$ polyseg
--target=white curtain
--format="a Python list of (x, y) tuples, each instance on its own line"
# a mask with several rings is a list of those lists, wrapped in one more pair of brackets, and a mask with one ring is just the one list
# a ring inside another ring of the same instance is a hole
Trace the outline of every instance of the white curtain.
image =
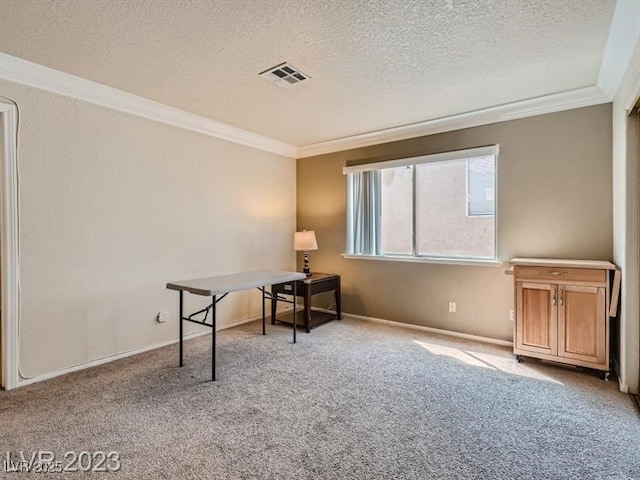
[(379, 254), (378, 236), (380, 225), (380, 195), (381, 179), (379, 171), (373, 170), (348, 173), (348, 205), (347, 228), (348, 233), (347, 244), (347, 254), (367, 254), (374, 255)]

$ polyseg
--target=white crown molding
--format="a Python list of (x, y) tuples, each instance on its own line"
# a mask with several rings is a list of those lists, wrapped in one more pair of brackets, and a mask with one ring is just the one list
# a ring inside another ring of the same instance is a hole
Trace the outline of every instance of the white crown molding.
[(579, 89), (538, 97), (474, 111), (426, 121), (352, 136), (305, 146), (298, 148), (298, 158), (308, 157), (407, 139), (495, 123), (606, 103), (611, 101), (596, 85)]
[(110, 87), (6, 54), (0, 52), (0, 79), (6, 80), (44, 90), (151, 120), (276, 154), (295, 158), (297, 153), (296, 147), (220, 122)]
[(636, 0), (618, 0), (615, 8), (601, 65), (597, 84), (609, 99), (614, 99), (640, 38), (640, 3)]
[[(0, 53), (0, 79), (6, 80), (63, 95), (133, 115), (291, 158), (302, 158), (456, 130), (605, 103), (612, 100), (598, 85), (525, 100), (422, 122), (336, 139), (309, 145), (297, 147), (248, 131), (88, 80), (5, 54)], [(614, 17), (614, 21), (620, 10), (620, 6), (631, 2), (619, 0)], [(609, 51), (610, 37), (607, 47)]]

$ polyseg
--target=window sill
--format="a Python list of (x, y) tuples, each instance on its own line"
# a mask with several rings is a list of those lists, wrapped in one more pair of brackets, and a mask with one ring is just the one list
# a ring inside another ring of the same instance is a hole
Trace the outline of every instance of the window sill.
[(477, 266), (498, 267), (502, 266), (504, 262), (497, 260), (488, 260), (465, 258), (458, 259), (450, 258), (424, 257), (395, 256), (387, 255), (370, 255), (348, 254), (342, 254), (342, 257), (346, 259), (356, 259), (382, 261), (420, 263), (458, 265)]

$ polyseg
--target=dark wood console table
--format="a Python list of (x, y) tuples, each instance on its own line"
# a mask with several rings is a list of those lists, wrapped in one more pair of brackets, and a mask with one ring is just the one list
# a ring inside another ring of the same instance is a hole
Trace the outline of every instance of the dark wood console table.
[[(337, 318), (339, 321), (342, 317), (341, 310), (341, 301), (340, 276), (336, 274), (314, 273), (304, 279), (296, 281), (297, 296), (303, 296), (304, 304), (303, 322), (306, 332), (309, 333), (311, 328), (319, 324)], [(271, 323), (274, 325), (276, 321), (287, 323), (291, 323), (284, 319), (280, 319), (276, 318), (276, 311), (278, 299), (279, 300), (295, 304), (296, 297), (293, 292), (291, 283), (272, 284), (271, 291)], [(333, 291), (335, 296), (336, 311), (335, 315), (322, 312), (312, 312), (312, 297), (317, 294)], [(293, 300), (289, 301), (277, 295), (293, 295)]]

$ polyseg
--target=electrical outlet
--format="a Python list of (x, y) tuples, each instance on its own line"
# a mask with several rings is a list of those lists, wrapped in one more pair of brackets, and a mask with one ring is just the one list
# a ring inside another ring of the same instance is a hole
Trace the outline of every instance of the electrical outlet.
[(169, 316), (169, 314), (165, 312), (159, 312), (157, 316), (157, 322), (162, 323), (166, 322), (168, 320)]
[(509, 319), (511, 322), (515, 321), (515, 311), (512, 309), (510, 309), (509, 312)]
[(456, 302), (450, 301), (449, 300), (448, 307), (448, 312), (451, 313), (456, 313)]

